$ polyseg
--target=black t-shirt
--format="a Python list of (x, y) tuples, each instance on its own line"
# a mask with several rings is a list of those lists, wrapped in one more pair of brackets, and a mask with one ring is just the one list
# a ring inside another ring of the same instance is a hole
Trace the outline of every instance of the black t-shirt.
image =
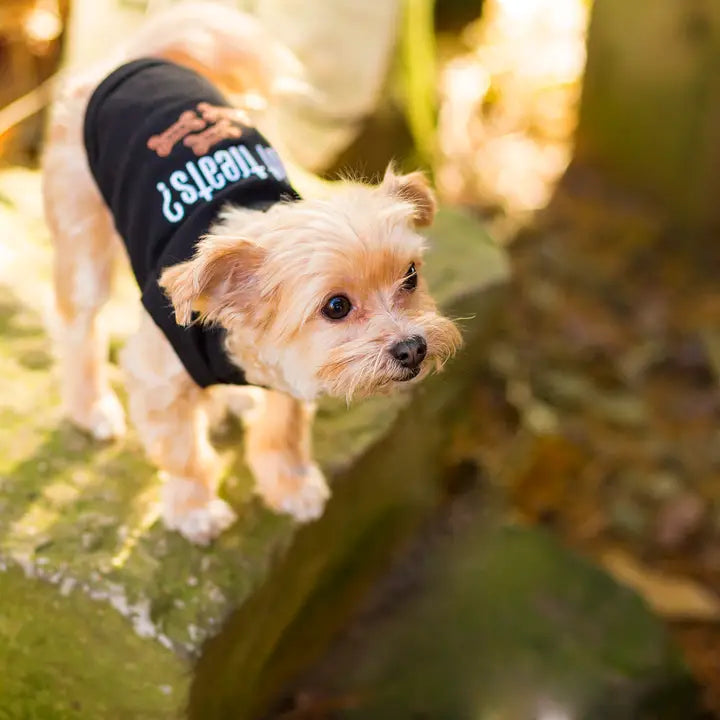
[(142, 303), (171, 344), (191, 377), (201, 388), (216, 384), (246, 384), (243, 371), (229, 361), (223, 347), (224, 329), (193, 324), (186, 328), (178, 325), (170, 302), (156, 281), (164, 268), (189, 259), (200, 239), (208, 230), (224, 203), (262, 210), (281, 200), (295, 200), (299, 197), (290, 185), (278, 155), (259, 132), (248, 124), (242, 112), (234, 109), (212, 84), (191, 69), (163, 60), (150, 58), (133, 61), (118, 68), (97, 87), (89, 102), (85, 116), (84, 139), (90, 168), (129, 254), (133, 272), (142, 291)]

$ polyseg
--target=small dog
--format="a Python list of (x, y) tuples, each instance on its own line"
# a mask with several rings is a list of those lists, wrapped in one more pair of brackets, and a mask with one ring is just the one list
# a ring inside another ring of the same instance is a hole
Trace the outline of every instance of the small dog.
[[(262, 398), (246, 428), (246, 455), (259, 494), (268, 506), (305, 522), (321, 515), (330, 490), (311, 456), (312, 401), (323, 394), (348, 398), (386, 391), (440, 368), (462, 342), (455, 325), (437, 312), (422, 275), (423, 240), (415, 230), (432, 222), (436, 207), (432, 192), (421, 174), (397, 175), (390, 167), (379, 187), (343, 181), (325, 199), (300, 199), (288, 183), (278, 155), (248, 121), (260, 98), (273, 103), (297, 78), (297, 62), (248, 16), (224, 6), (176, 6), (152, 19), (113, 62), (67, 81), (53, 109), (44, 159), (44, 201), (55, 247), (54, 280), (60, 327), (59, 352), (64, 410), (71, 421), (101, 440), (122, 436), (125, 416), (107, 376), (107, 337), (97, 313), (109, 297), (113, 264), (124, 243), (142, 291), (144, 310), (138, 330), (121, 353), (131, 415), (148, 454), (163, 473), (162, 514), (165, 524), (195, 543), (208, 543), (235, 520), (231, 508), (217, 496), (220, 467), (208, 437), (208, 387), (216, 382), (253, 384)], [(176, 107), (170, 125), (150, 128), (138, 146), (136, 136), (164, 97), (176, 98), (162, 80), (165, 71), (181, 85), (199, 89), (190, 106)], [(117, 77), (152, 78), (136, 87), (135, 100), (150, 92), (153, 103), (137, 105)], [(241, 99), (230, 108), (209, 82)], [(182, 234), (188, 247), (170, 249)], [(166, 177), (156, 174), (179, 168)]]

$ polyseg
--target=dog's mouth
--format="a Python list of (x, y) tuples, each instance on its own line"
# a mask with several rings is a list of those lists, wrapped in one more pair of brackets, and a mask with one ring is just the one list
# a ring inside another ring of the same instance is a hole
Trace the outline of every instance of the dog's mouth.
[(417, 367), (409, 369), (404, 369), (401, 375), (393, 379), (397, 382), (406, 382), (416, 378), (420, 374), (421, 370), (421, 366), (417, 366)]

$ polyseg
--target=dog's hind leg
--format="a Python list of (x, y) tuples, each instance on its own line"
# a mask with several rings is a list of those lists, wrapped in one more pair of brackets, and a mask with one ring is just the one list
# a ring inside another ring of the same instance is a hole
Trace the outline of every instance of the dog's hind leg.
[(97, 83), (89, 77), (64, 88), (53, 108), (43, 160), (43, 196), (46, 218), (53, 239), (55, 297), (59, 323), (55, 330), (60, 366), (62, 399), (66, 416), (98, 439), (105, 440), (122, 435), (126, 429), (123, 409), (108, 381), (108, 337), (98, 318), (98, 313), (110, 295), (113, 261), (121, 247), (111, 219), (88, 167), (82, 140), (82, 124), (88, 97)]
[(108, 336), (97, 315), (109, 297), (114, 259), (120, 247), (109, 213), (105, 207), (86, 166), (79, 147), (75, 153), (51, 146), (45, 159), (44, 188), (46, 215), (54, 243), (54, 288), (59, 325), (56, 329), (64, 412), (71, 421), (101, 441), (123, 435), (125, 428), (124, 414), (121, 404), (110, 386), (108, 376)]
[(138, 333), (129, 339), (121, 355), (128, 393), (130, 414), (149, 457), (160, 469), (165, 481), (162, 490), (162, 515), (166, 526), (179, 532), (189, 540), (198, 544), (207, 544), (235, 520), (232, 508), (216, 495), (220, 476), (220, 463), (209, 439), (209, 396), (207, 391), (198, 387), (187, 373), (167, 340), (148, 315), (143, 313)]

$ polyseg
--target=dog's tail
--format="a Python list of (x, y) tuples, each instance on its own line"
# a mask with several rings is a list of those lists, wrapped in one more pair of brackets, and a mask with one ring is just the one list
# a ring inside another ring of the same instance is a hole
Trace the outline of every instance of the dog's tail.
[(126, 56), (130, 58), (153, 56), (171, 60), (192, 68), (231, 94), (242, 95), (249, 106), (259, 103), (264, 104), (272, 97), (282, 94), (307, 93), (308, 89), (303, 79), (301, 64), (288, 49), (272, 37), (255, 18), (226, 5), (208, 2), (191, 2), (174, 5), (149, 17), (125, 47)]

